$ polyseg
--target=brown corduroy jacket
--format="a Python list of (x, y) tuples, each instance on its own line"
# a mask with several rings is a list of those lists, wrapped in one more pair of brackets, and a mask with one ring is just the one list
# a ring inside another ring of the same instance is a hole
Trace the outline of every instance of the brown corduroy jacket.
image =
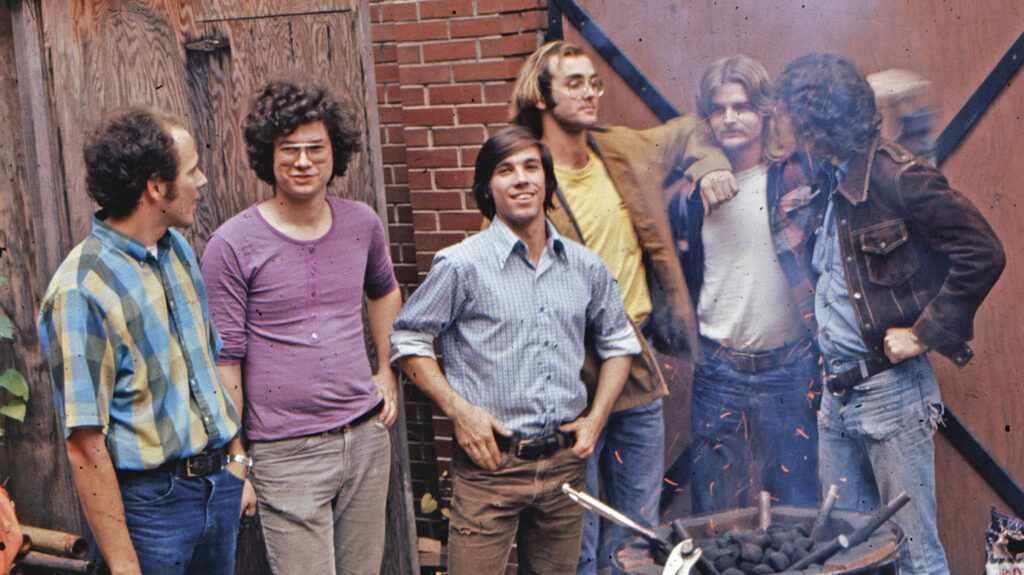
[[(695, 314), (679, 262), (662, 193), (666, 178), (672, 171), (680, 171), (694, 183), (713, 170), (732, 170), (726, 156), (708, 138), (706, 131), (696, 129), (702, 122), (694, 116), (684, 116), (647, 130), (636, 130), (624, 127), (594, 128), (589, 133), (589, 145), (603, 161), (609, 174), (629, 212), (642, 250), (644, 265), (653, 307), (650, 320), (655, 340), (678, 352), (689, 352), (694, 361), (700, 361)], [(619, 411), (646, 404), (666, 395), (667, 388), (655, 357), (645, 338), (637, 331), (643, 351), (634, 358), (629, 378), (613, 410)], [(547, 216), (561, 235), (585, 245), (575, 218), (559, 190)], [(599, 361), (590, 344), (582, 375), (591, 395), (596, 389)]]

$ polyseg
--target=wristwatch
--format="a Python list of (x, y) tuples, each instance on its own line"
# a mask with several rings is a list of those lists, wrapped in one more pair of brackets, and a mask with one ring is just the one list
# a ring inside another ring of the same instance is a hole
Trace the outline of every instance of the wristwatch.
[(244, 465), (247, 469), (247, 470), (252, 468), (254, 463), (252, 459), (244, 455), (238, 454), (230, 454), (226, 456), (226, 463), (236, 462)]

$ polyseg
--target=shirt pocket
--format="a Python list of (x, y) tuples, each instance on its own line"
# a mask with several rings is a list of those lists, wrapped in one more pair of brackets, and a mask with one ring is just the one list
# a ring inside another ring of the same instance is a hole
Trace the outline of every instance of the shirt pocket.
[(916, 256), (914, 243), (910, 239), (906, 223), (902, 218), (885, 222), (857, 231), (857, 241), (864, 256), (869, 279), (873, 283), (890, 287), (902, 284), (916, 272), (920, 264), (920, 258)]

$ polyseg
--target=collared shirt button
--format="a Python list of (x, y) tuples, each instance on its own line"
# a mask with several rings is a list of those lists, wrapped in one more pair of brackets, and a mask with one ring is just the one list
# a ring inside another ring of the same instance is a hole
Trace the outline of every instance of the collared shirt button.
[(539, 309), (540, 312), (544, 312), (545, 311), (545, 307), (544, 306), (540, 306)]
[(314, 339), (318, 339), (318, 334), (317, 332), (313, 332), (311, 335), (312, 338)]
[(543, 344), (544, 346), (548, 346), (549, 345), (549, 341), (545, 340)]
[(879, 245), (880, 245), (880, 247), (884, 249), (885, 248), (887, 247), (887, 242), (883, 241), (881, 241)]
[(315, 275), (316, 271), (315, 269), (311, 269), (310, 271), (310, 275), (312, 276)]
[(864, 323), (864, 327), (865, 329), (869, 329), (871, 328), (871, 324), (869, 323)]
[(847, 220), (844, 218), (845, 219), (841, 219), (839, 222), (840, 225), (844, 226), (847, 224)]
[(847, 256), (844, 260), (848, 263), (852, 263), (854, 259), (852, 256)]
[(315, 246), (309, 246), (308, 248), (308, 252), (312, 254), (315, 250)]
[(551, 380), (551, 376), (549, 373), (546, 377), (546, 380)]
[(858, 301), (862, 299), (862, 294), (859, 292), (854, 292), (852, 295), (853, 299), (858, 300)]
[(311, 316), (312, 318), (316, 318), (317, 316), (317, 312), (312, 312)]

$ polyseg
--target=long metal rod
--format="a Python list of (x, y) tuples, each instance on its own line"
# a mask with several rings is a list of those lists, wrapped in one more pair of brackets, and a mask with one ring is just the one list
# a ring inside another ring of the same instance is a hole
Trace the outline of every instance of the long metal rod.
[(639, 524), (620, 512), (588, 494), (584, 492), (575, 490), (567, 484), (563, 484), (562, 491), (578, 504), (586, 509), (604, 517), (649, 541), (665, 543), (654, 531)]

